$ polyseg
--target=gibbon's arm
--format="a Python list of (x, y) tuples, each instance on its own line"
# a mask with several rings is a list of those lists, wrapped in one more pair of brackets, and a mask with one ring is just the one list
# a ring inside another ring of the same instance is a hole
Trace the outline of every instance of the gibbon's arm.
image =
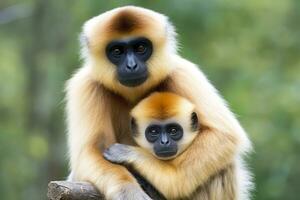
[(74, 77), (69, 80), (67, 87), (67, 110), (68, 132), (68, 139), (70, 162), (72, 176), (73, 180), (88, 181), (92, 183), (109, 199), (136, 198), (150, 199), (148, 196), (144, 197), (145, 194), (140, 187), (134, 178), (125, 167), (111, 163), (103, 158), (101, 153), (99, 150), (99, 145), (105, 148), (115, 142), (115, 140), (109, 114), (105, 109), (105, 94), (103, 94), (103, 89), (95, 82), (91, 80), (86, 72), (87, 68), (82, 68)]
[[(176, 68), (170, 78), (169, 83), (166, 83), (166, 90), (173, 92), (186, 98), (195, 104), (202, 130), (188, 149), (172, 161), (173, 166), (177, 166), (176, 173), (178, 176), (178, 180), (174, 186), (171, 182), (165, 182), (170, 188), (162, 188), (166, 185), (160, 182), (152, 183), (159, 191), (170, 191), (175, 194), (181, 196), (182, 194), (187, 195), (194, 191), (196, 187), (206, 182), (210, 177), (226, 167), (235, 160), (236, 156), (247, 152), (251, 149), (251, 144), (246, 134), (235, 117), (230, 111), (224, 101), (202, 72), (192, 63), (178, 56), (174, 59)], [(180, 180), (188, 180), (186, 181), (178, 181)]]
[[(163, 89), (169, 91), (176, 93), (188, 99), (195, 104), (201, 125), (202, 129), (191, 145), (187, 150), (173, 160), (169, 161), (161, 161), (147, 154), (139, 148), (133, 147), (127, 148), (128, 151), (122, 151), (132, 155), (123, 158), (123, 162), (128, 162), (158, 190), (168, 198), (188, 197), (201, 185), (205, 183), (208, 179), (233, 162), (238, 154), (245, 153), (251, 149), (251, 145), (246, 134), (215, 89), (197, 67), (193, 64), (181, 58), (177, 57), (172, 60), (176, 60), (175, 66), (178, 66), (173, 73)], [(114, 144), (109, 150), (121, 148)], [(108, 154), (108, 160), (117, 161), (113, 160), (112, 156)]]

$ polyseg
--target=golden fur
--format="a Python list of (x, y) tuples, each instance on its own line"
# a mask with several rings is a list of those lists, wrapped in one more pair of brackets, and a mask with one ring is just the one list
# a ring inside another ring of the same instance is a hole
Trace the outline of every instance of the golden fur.
[(153, 93), (148, 97), (144, 99), (132, 110), (131, 114), (135, 117), (140, 119), (141, 118), (151, 118), (163, 120), (175, 116), (179, 115), (181, 113), (185, 113), (187, 109), (193, 109), (194, 107), (190, 102), (183, 98), (175, 94), (168, 92), (157, 92)]
[[(199, 185), (205, 185), (214, 176), (238, 160), (241, 160), (240, 156), (250, 150), (251, 145), (244, 131), (215, 89), (209, 82), (201, 71), (193, 64), (177, 55), (174, 29), (165, 16), (146, 9), (131, 6), (127, 6), (109, 11), (91, 19), (85, 23), (83, 30), (82, 56), (84, 60), (83, 67), (69, 80), (66, 88), (69, 155), (72, 179), (92, 182), (109, 199), (116, 199), (125, 198), (138, 199), (145, 195), (140, 192), (138, 183), (124, 167), (109, 162), (104, 159), (100, 151), (116, 142), (134, 145), (129, 132), (129, 112), (141, 98), (154, 91), (169, 91), (184, 97), (193, 103), (201, 121), (201, 126), (205, 127), (187, 150), (170, 162), (170, 166), (165, 169), (156, 169), (157, 165), (149, 164), (146, 168), (137, 166), (141, 171), (147, 170), (150, 176), (164, 172), (170, 175), (167, 179), (156, 179), (151, 182), (160, 191), (168, 197), (179, 197), (188, 196), (194, 193)], [(142, 36), (149, 38), (153, 43), (154, 53), (147, 63), (150, 76), (148, 80), (140, 86), (131, 88), (122, 85), (115, 79), (115, 66), (109, 62), (105, 55), (105, 48), (108, 42), (118, 38), (133, 37)], [(123, 16), (128, 12), (135, 21), (126, 25), (113, 25), (118, 22), (118, 16)], [(247, 192), (249, 187), (237, 187), (244, 184), (240, 184), (234, 189), (240, 193)], [(179, 167), (180, 171), (174, 171), (172, 165)], [(246, 199), (238, 195), (236, 199)], [(133, 187), (137, 192), (131, 193)], [(132, 28), (123, 30), (127, 26)], [(246, 177), (243, 182), (249, 181)], [(184, 180), (190, 180), (186, 184)], [(173, 185), (174, 181), (179, 184)], [(133, 28), (137, 24), (137, 29)]]

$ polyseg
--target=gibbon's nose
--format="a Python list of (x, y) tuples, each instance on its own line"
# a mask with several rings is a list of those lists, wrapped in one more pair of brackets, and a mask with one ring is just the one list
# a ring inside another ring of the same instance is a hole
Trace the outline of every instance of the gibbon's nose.
[(167, 134), (166, 133), (162, 133), (161, 139), (160, 143), (163, 145), (167, 145), (170, 144), (170, 141)]
[(136, 71), (137, 69), (137, 65), (138, 67), (136, 60), (135, 62), (135, 58), (133, 54), (128, 54), (127, 56), (127, 60), (126, 69), (130, 71)]

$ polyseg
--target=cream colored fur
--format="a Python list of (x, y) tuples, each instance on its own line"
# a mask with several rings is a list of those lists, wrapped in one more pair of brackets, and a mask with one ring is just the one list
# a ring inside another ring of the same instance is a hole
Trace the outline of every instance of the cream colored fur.
[[(199, 185), (205, 185), (215, 176), (251, 149), (251, 145), (244, 131), (234, 116), (227, 107), (224, 101), (199, 69), (193, 64), (177, 55), (176, 51), (173, 27), (163, 15), (141, 8), (129, 6), (113, 10), (91, 19), (84, 26), (83, 35), (86, 39), (82, 52), (84, 64), (68, 82), (66, 89), (67, 109), (68, 141), (70, 160), (70, 166), (74, 180), (89, 181), (93, 184), (110, 199), (147, 199), (136, 181), (128, 171), (122, 166), (110, 163), (103, 158), (101, 151), (116, 142), (128, 144), (134, 144), (129, 133), (129, 112), (136, 103), (145, 95), (158, 89), (173, 92), (187, 98), (195, 105), (204, 129), (186, 151), (174, 159), (170, 164), (179, 167), (179, 171), (159, 169), (154, 168), (151, 163), (145, 166), (136, 166), (142, 171), (147, 169), (151, 176), (156, 177), (152, 182), (156, 188), (170, 198), (193, 195)], [(154, 47), (154, 54), (148, 62), (150, 77), (142, 86), (130, 88), (120, 85), (115, 77), (114, 67), (105, 57), (104, 48), (108, 41), (121, 37), (132, 37), (138, 35), (149, 37)], [(109, 24), (113, 17), (124, 10), (138, 15), (146, 26), (142, 29), (126, 34), (120, 34), (112, 32), (107, 33), (105, 25)], [(235, 184), (235, 191), (239, 191), (238, 199), (246, 199), (249, 179), (245, 176), (238, 178), (239, 184)], [(168, 179), (160, 179), (152, 173), (158, 174), (164, 172), (170, 175)]]

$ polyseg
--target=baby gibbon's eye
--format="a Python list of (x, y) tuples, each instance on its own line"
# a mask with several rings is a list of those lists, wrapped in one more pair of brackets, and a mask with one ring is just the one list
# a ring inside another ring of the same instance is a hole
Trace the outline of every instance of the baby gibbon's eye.
[(177, 128), (174, 128), (174, 127), (170, 129), (170, 134), (173, 135), (177, 133)]
[(159, 134), (159, 129), (156, 127), (152, 127), (154, 128), (151, 128), (149, 132), (152, 134), (150, 135), (155, 135)]
[(158, 125), (152, 125), (148, 127), (145, 132), (146, 139), (150, 142), (154, 142), (158, 139), (161, 132), (161, 127)]
[(176, 141), (181, 139), (183, 135), (183, 129), (179, 124), (175, 123), (170, 123), (172, 124), (168, 124), (166, 128), (167, 133), (168, 133), (173, 140), (177, 140)]
[(115, 48), (113, 51), (114, 54), (116, 55), (120, 55), (121, 54), (121, 50), (119, 48)]

